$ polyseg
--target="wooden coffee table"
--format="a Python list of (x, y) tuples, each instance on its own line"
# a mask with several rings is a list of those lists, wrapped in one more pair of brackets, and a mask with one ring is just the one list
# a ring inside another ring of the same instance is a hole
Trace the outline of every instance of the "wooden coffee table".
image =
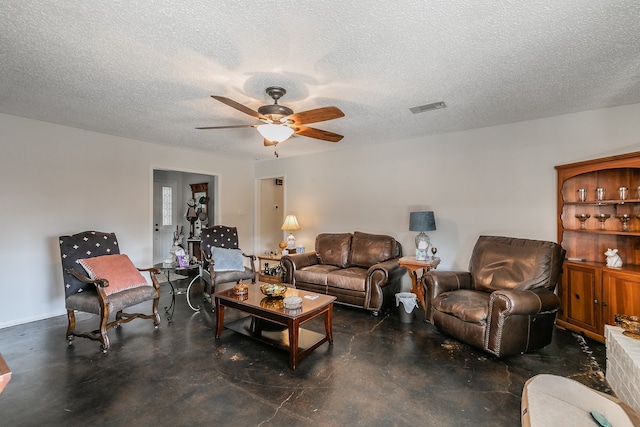
[[(292, 370), (296, 369), (300, 360), (324, 343), (333, 344), (332, 323), (333, 303), (336, 297), (289, 288), (284, 296), (296, 295), (303, 298), (302, 308), (297, 310), (288, 310), (283, 307), (282, 299), (275, 299), (267, 298), (260, 292), (260, 282), (248, 285), (248, 294), (240, 296), (234, 294), (233, 288), (214, 293), (217, 323), (215, 334), (215, 338), (219, 339), (224, 329), (229, 329), (273, 346), (284, 349), (289, 351), (289, 365)], [(301, 324), (322, 314), (324, 315), (325, 335), (301, 328)], [(225, 307), (235, 308), (250, 315), (225, 325), (224, 320)]]

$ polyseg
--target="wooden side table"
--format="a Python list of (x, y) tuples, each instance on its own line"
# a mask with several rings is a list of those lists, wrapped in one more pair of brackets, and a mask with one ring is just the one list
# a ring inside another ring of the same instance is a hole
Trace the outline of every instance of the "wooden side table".
[[(436, 269), (440, 262), (440, 258), (436, 257), (428, 257), (426, 261), (416, 260), (416, 256), (406, 256), (399, 259), (399, 265), (407, 269), (412, 282), (411, 288), (411, 292), (417, 295), (418, 301), (422, 308), (426, 310), (424, 295), (424, 291), (419, 282), (424, 274), (432, 269)], [(418, 279), (417, 271), (424, 270)]]
[(260, 282), (278, 284), (283, 282), (282, 276), (280, 275), (267, 275), (263, 273), (259, 273), (258, 276), (258, 281)]
[(269, 263), (270, 267), (274, 267), (280, 264), (281, 259), (281, 255), (271, 256), (263, 255), (265, 256), (259, 256), (257, 257), (259, 261), (258, 281), (262, 282), (271, 283), (283, 283), (282, 274), (276, 275), (270, 274), (266, 274), (264, 270), (264, 264)]

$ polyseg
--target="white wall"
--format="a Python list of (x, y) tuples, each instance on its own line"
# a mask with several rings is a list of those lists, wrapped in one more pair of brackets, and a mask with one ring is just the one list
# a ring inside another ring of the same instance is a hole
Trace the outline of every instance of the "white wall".
[(92, 229), (116, 232), (122, 252), (126, 252), (139, 267), (149, 267), (152, 262), (152, 169), (176, 170), (219, 176), (216, 218), (223, 223), (233, 224), (242, 229), (241, 246), (251, 248), (253, 231), (253, 164), (218, 158), (213, 154), (177, 149), (1, 114), (0, 195), (1, 199), (0, 222), (2, 228), (0, 252), (0, 328), (65, 313), (58, 241), (59, 235)]
[(385, 144), (360, 147), (289, 159), (277, 159), (256, 163), (256, 176), (280, 174), (286, 178), (285, 194), (287, 213), (296, 214), (302, 229), (296, 232), (296, 243), (313, 250), (315, 236), (321, 232), (361, 231), (394, 235), (402, 244), (407, 255), (415, 250), (414, 238), (416, 233), (408, 231), (409, 211), (422, 208), (435, 211), (437, 230), (428, 233), (442, 260), (441, 269), (466, 269), (473, 245), (480, 234), (494, 234), (556, 241), (556, 178), (554, 165), (640, 150), (640, 104), (628, 106), (599, 110)]
[(243, 249), (253, 247), (255, 178), (281, 176), (285, 179), (284, 212), (295, 214), (303, 228), (295, 233), (297, 245), (313, 249), (315, 236), (320, 232), (361, 231), (394, 235), (405, 247), (405, 253), (412, 252), (415, 233), (408, 231), (409, 211), (420, 208), (435, 210), (438, 230), (429, 233), (443, 261), (440, 269), (465, 268), (477, 236), (484, 233), (556, 240), (554, 165), (632, 151), (640, 151), (640, 104), (377, 145), (359, 147), (288, 159), (282, 158), (252, 164), (219, 158), (212, 154), (172, 148), (0, 114), (0, 173), (0, 222), (3, 228), (0, 253), (0, 328), (65, 313), (57, 236), (89, 229), (117, 232), (121, 248), (141, 267), (152, 262), (152, 169), (165, 169), (219, 176), (217, 222), (238, 225)]

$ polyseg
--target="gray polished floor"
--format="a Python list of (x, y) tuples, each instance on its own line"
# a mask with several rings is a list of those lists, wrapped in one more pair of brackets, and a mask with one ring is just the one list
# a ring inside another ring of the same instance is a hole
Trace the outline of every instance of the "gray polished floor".
[[(81, 338), (68, 347), (65, 338), (66, 316), (0, 330), (0, 351), (14, 373), (12, 379), (0, 397), (0, 425), (15, 426), (65, 425), (70, 426), (100, 425), (109, 426), (141, 425), (322, 426), (520, 426), (520, 403), (523, 384), (532, 375), (550, 373), (569, 377), (602, 391), (609, 392), (603, 373), (605, 356), (603, 345), (557, 329), (552, 344), (532, 354), (498, 359), (441, 334), (431, 325), (417, 320), (410, 324), (401, 323), (395, 306), (376, 317), (359, 310), (337, 305), (333, 317), (334, 345), (325, 344), (303, 360), (295, 372), (288, 369), (288, 354), (227, 330), (217, 342), (213, 336), (214, 319), (209, 307), (198, 314), (189, 308), (183, 295), (178, 295), (173, 323), (169, 324), (164, 313), (161, 327), (155, 331), (151, 321), (137, 320), (110, 332), (111, 348), (107, 355), (100, 352), (98, 343)], [(80, 324), (91, 330), (97, 326), (96, 317), (84, 315)], [(162, 308), (170, 303), (169, 286), (163, 287)], [(306, 325), (321, 333), (323, 326), (319, 318)]]

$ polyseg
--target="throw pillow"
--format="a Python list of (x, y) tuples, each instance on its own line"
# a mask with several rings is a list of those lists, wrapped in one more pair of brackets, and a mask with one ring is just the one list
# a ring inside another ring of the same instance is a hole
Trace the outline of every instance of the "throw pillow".
[(340, 268), (346, 268), (348, 264), (348, 260), (351, 244), (352, 237), (351, 233), (323, 233), (316, 236), (315, 249), (320, 259), (321, 264), (334, 265)]
[(242, 255), (242, 250), (238, 249), (226, 249), (213, 246), (211, 250), (214, 263), (214, 271), (218, 272), (229, 271), (244, 271), (244, 267)]
[(364, 268), (369, 268), (374, 265), (393, 258), (396, 247), (396, 241), (392, 236), (371, 234), (355, 231), (353, 237), (351, 248), (351, 256), (349, 264), (352, 266), (356, 266)]
[(129, 289), (141, 286), (149, 286), (144, 278), (131, 261), (127, 255), (123, 254), (107, 255), (83, 259), (79, 259), (78, 262), (86, 271), (91, 279), (101, 278), (109, 281), (109, 286), (103, 288), (106, 295), (110, 295), (126, 289)]

